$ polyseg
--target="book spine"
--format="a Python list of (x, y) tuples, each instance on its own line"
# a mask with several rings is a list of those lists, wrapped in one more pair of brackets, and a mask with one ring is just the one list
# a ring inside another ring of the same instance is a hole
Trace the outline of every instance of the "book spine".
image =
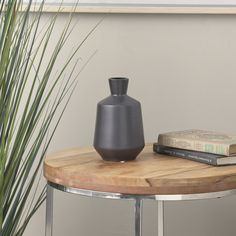
[(169, 136), (165, 134), (160, 134), (158, 137), (158, 144), (161, 145), (166, 146), (183, 149), (197, 151), (202, 152), (213, 153), (215, 154), (229, 156), (229, 149), (230, 145), (226, 144), (217, 143), (204, 141), (198, 141), (181, 138), (177, 138)]
[(216, 166), (217, 165), (217, 159), (214, 154), (202, 153), (191, 151), (184, 150), (180, 150), (176, 148), (173, 148), (161, 146), (157, 144), (154, 144), (153, 147), (153, 151), (157, 153), (162, 154), (179, 157), (182, 158), (199, 162)]

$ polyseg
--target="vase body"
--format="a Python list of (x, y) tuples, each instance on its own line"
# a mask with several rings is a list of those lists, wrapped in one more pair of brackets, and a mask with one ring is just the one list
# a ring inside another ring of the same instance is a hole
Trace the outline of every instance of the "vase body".
[(110, 78), (109, 83), (111, 92), (111, 96), (108, 97), (101, 101), (97, 105), (97, 111), (95, 131), (94, 140), (94, 147), (104, 160), (109, 161), (125, 161), (134, 160), (144, 147), (144, 138), (142, 117), (141, 108), (141, 104), (137, 101), (126, 94), (128, 85), (128, 78)]

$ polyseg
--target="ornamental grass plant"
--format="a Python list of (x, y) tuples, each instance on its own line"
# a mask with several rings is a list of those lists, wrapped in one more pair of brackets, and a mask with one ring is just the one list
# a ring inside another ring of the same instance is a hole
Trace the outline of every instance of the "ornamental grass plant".
[(33, 215), (45, 200), (46, 194), (45, 188), (40, 188), (39, 181), (42, 171), (41, 165), (46, 152), (71, 95), (76, 85), (78, 76), (75, 74), (77, 62), (77, 52), (96, 27), (96, 25), (76, 47), (70, 54), (66, 61), (60, 67), (57, 73), (53, 73), (58, 58), (73, 29), (71, 25), (72, 15), (68, 16), (68, 21), (58, 37), (57, 42), (53, 41), (53, 49), (50, 40), (52, 36), (58, 13), (55, 13), (49, 22), (41, 30), (40, 25), (43, 11), (44, 3), (43, 1), (32, 14), (33, 5), (31, 1), (23, 5), (21, 1), (13, 0), (2, 0), (0, 3), (0, 236), (19, 236), (23, 235), (28, 224)]

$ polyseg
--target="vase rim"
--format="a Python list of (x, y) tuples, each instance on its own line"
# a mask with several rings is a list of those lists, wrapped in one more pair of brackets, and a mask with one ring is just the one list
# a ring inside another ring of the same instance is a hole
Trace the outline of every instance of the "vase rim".
[(114, 78), (110, 78), (109, 81), (110, 90), (112, 95), (126, 95), (128, 86), (128, 82), (129, 82), (128, 78), (124, 77), (112, 77)]
[(110, 80), (130, 80), (126, 77), (112, 77), (110, 78), (108, 79)]

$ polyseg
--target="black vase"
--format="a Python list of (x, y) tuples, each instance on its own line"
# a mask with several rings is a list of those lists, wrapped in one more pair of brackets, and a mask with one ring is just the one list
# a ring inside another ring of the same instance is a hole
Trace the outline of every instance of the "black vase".
[(108, 97), (98, 103), (97, 108), (97, 112), (95, 132), (94, 139), (94, 146), (96, 150), (101, 156), (104, 160), (109, 161), (127, 161), (134, 160), (144, 147), (144, 138), (142, 118), (141, 108), (141, 104), (136, 100), (132, 98), (127, 95), (128, 82), (128, 78), (110, 78), (109, 83), (111, 92), (111, 96)]

